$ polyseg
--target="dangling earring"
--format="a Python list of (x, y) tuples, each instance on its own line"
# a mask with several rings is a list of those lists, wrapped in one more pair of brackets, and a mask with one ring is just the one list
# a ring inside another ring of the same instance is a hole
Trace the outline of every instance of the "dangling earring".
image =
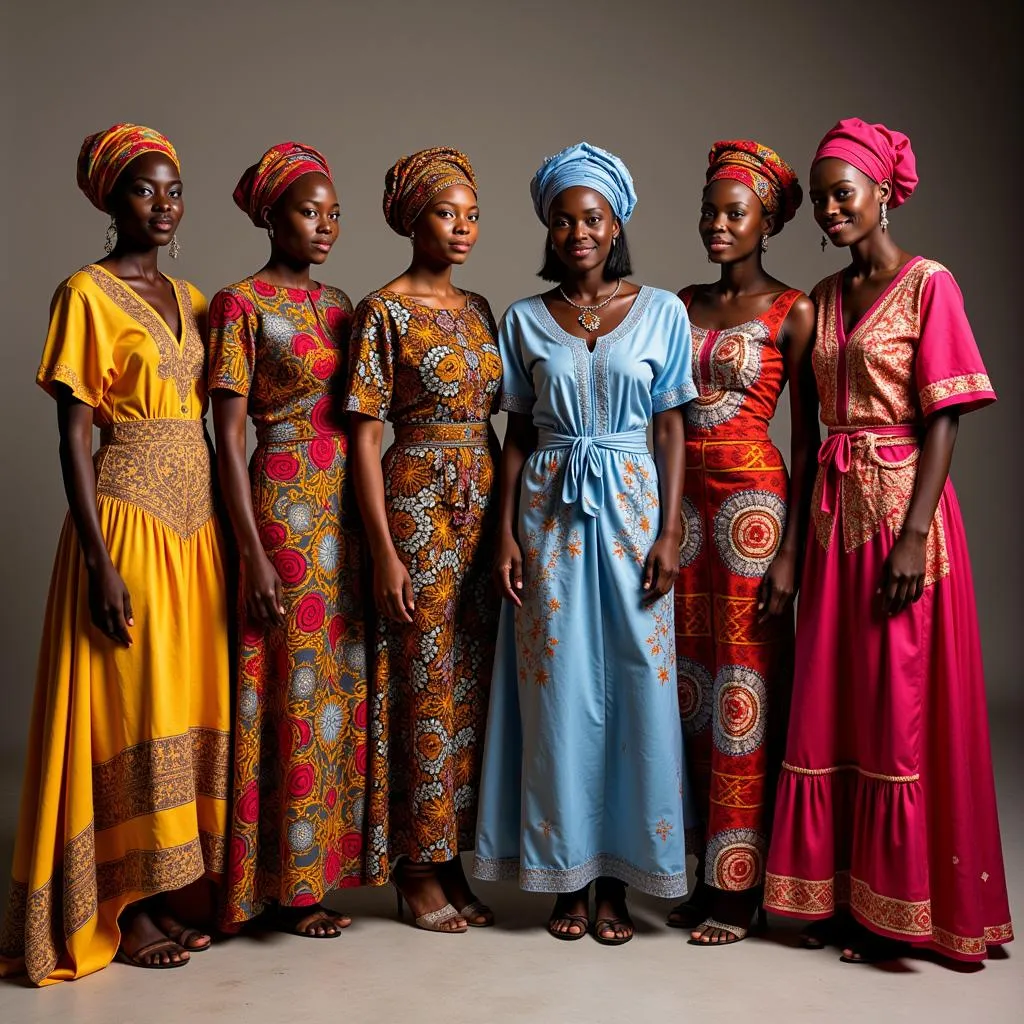
[(612, 248), (614, 248), (617, 243), (618, 237), (619, 236), (614, 236), (612, 240)]
[(108, 255), (112, 252), (116, 244), (117, 238), (117, 230), (115, 221), (112, 215), (110, 222), (106, 230), (104, 249), (105, 253)]
[(887, 203), (883, 201), (880, 208), (880, 225), (882, 232), (886, 232), (888, 228), (889, 222), (887, 214)]
[(762, 235), (760, 242), (760, 249), (762, 253), (767, 252), (768, 248), (768, 235)]
[(415, 233), (414, 231), (410, 231), (409, 236), (410, 244), (414, 246)]
[(267, 230), (268, 238), (272, 241), (274, 238), (274, 230), (272, 225), (268, 225)]
[(180, 255), (181, 247), (176, 235), (176, 233), (169, 244), (168, 250), (168, 254), (171, 259), (178, 259)]
[(822, 252), (824, 252), (827, 247), (828, 243), (827, 237), (824, 234), (821, 239), (821, 244), (820, 242)]

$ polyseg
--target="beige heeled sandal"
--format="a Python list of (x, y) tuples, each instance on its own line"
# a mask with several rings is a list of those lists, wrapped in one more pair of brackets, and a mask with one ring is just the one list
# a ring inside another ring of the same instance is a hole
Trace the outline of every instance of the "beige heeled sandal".
[[(460, 928), (451, 929), (443, 927), (447, 922), (463, 916), (450, 902), (436, 910), (427, 912), (412, 920), (415, 927), (432, 932), (460, 934), (468, 930), (468, 924)], [(399, 920), (404, 920), (404, 898), (396, 883), (391, 883), (395, 885), (397, 900), (397, 913)]]

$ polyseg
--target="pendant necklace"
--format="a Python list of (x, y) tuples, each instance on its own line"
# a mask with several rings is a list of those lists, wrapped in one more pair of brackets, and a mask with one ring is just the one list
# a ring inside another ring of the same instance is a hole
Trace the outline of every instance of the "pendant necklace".
[(604, 307), (616, 296), (621, 286), (621, 277), (617, 282), (614, 290), (606, 299), (596, 304), (586, 305), (573, 301), (565, 292), (563, 288), (559, 285), (559, 291), (564, 300), (570, 305), (582, 311), (577, 319), (580, 325), (589, 333), (593, 333), (599, 330), (601, 325), (601, 319), (595, 312)]

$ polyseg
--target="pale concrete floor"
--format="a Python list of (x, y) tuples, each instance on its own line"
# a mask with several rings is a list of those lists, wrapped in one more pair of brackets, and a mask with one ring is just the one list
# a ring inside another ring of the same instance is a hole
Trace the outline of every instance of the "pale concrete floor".
[[(506, 1024), (522, 1022), (581, 1024), (722, 1021), (747, 1017), (756, 1024), (826, 1022), (999, 1024), (1024, 1020), (1024, 951), (1010, 945), (1003, 956), (977, 968), (959, 968), (927, 956), (880, 967), (844, 965), (833, 950), (810, 952), (794, 946), (794, 927), (775, 918), (768, 936), (752, 938), (727, 950), (687, 947), (684, 934), (661, 926), (668, 904), (640, 897), (633, 904), (639, 934), (626, 947), (604, 948), (588, 938), (575, 943), (557, 943), (541, 930), (549, 909), (549, 898), (519, 893), (512, 885), (479, 885), (479, 894), (495, 906), (501, 926), (459, 935), (432, 935), (395, 922), (393, 896), (389, 891), (348, 891), (340, 902), (357, 920), (340, 939), (319, 942), (275, 933), (226, 941), (175, 972), (146, 971), (116, 964), (89, 978), (40, 990), (0, 983), (0, 1022), (59, 1022), (63, 1024), (156, 1024), (206, 1021), (286, 1024), (337, 1020), (365, 1024)], [(993, 714), (997, 746), (996, 764), (1004, 845), (1013, 909), (1024, 915), (1024, 777), (1020, 741), (1021, 714)], [(0, 786), (0, 835), (5, 836), (2, 871), (6, 874), (18, 781), (7, 777)]]

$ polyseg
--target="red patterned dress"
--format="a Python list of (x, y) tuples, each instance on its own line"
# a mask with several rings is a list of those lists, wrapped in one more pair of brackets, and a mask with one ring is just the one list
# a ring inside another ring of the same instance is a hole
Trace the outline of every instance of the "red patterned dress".
[(316, 904), (334, 887), (359, 885), (365, 880), (363, 831), (366, 782), (366, 664), (359, 578), (361, 554), (357, 535), (347, 521), (346, 437), (332, 417), (329, 382), (343, 360), (352, 303), (342, 291), (325, 285), (308, 291), (280, 288), (252, 278), (217, 293), (211, 305), (209, 386), (248, 396), (248, 409), (257, 429), (257, 445), (250, 466), (254, 512), (262, 543), (282, 582), (286, 624), (269, 632), (248, 623), (241, 612), (234, 752), (234, 788), (225, 919), (230, 925), (254, 918), (269, 901), (292, 907)]
[(496, 438), (488, 425), (503, 375), (494, 322), (486, 299), (470, 292), (461, 310), (432, 309), (391, 291), (380, 290), (364, 298), (354, 315), (347, 409), (394, 423), (395, 442), (385, 454), (382, 465), (388, 519), (396, 550), (408, 570), (416, 599), (411, 625), (378, 618), (371, 723), (371, 772), (374, 784), (370, 807), (368, 869), (377, 881), (387, 881), (389, 861), (403, 854), (418, 862), (443, 862), (472, 847), (499, 602), (490, 577), (496, 526)]
[[(784, 740), (794, 632), (791, 612), (758, 624), (756, 595), (763, 576), (780, 548), (786, 521), (789, 479), (782, 455), (769, 438), (768, 427), (785, 384), (785, 368), (777, 337), (800, 291), (788, 289), (762, 315), (737, 326), (713, 331), (693, 325), (693, 377), (699, 396), (685, 407), (687, 440), (680, 571), (676, 584), (676, 642), (679, 696), (688, 764), (701, 830), (693, 846), (704, 865), (704, 883), (733, 893), (762, 885), (772, 798)], [(681, 296), (688, 307), (694, 290), (685, 289)]]

